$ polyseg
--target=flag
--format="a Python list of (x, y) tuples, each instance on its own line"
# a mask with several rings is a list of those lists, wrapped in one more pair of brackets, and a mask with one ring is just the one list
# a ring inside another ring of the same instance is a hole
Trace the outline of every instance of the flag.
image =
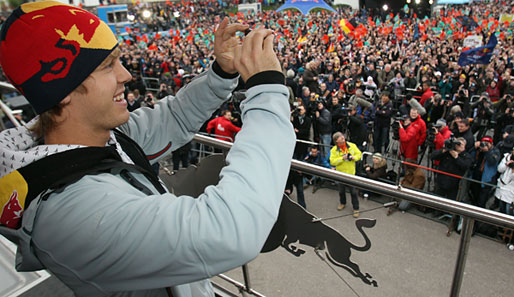
[(341, 19), (341, 21), (339, 23), (340, 26), (343, 31), (347, 34), (354, 30), (355, 29), (353, 25), (347, 20), (345, 19)]
[(488, 43), (484, 46), (468, 50), (461, 53), (459, 58), (458, 65), (463, 66), (470, 64), (489, 64), (494, 49), (497, 44), (497, 38), (493, 33), (490, 38)]
[(334, 51), (335, 50), (333, 42), (332, 42), (328, 48), (327, 51), (329, 53)]
[(302, 44), (306, 42), (307, 42), (307, 37), (305, 36), (301, 37), (303, 36), (300, 36), (297, 41), (297, 43)]

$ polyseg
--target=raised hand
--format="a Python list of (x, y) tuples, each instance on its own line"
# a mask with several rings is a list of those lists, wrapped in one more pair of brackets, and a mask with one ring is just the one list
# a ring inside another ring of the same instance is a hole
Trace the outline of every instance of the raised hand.
[(274, 34), (272, 36), (272, 31), (261, 26), (251, 32), (251, 33), (244, 37), (242, 46), (237, 47), (235, 58), (235, 67), (245, 82), (251, 77), (256, 74), (264, 71), (268, 71), (272, 70), (277, 71), (281, 71), (280, 63), (273, 49)]
[(248, 25), (241, 24), (237, 23), (233, 24), (229, 24), (228, 17), (225, 17), (219, 25), (215, 33), (214, 48), (214, 53), (216, 57), (216, 61), (222, 69), (224, 71), (228, 73), (233, 74), (237, 72), (234, 62), (235, 52), (237, 48), (241, 46), (240, 41), (238, 37), (236, 37), (236, 32), (241, 31), (248, 29)]

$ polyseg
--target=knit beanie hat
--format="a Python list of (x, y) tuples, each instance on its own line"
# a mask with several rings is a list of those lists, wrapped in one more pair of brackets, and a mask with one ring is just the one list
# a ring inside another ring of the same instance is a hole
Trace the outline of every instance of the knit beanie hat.
[(39, 115), (55, 106), (82, 83), (110, 54), (117, 47), (118, 43), (116, 38), (108, 26), (96, 16), (80, 8), (53, 1), (43, 1), (23, 4), (13, 11), (2, 27), (0, 33), (0, 64), (7, 78), (26, 98)]

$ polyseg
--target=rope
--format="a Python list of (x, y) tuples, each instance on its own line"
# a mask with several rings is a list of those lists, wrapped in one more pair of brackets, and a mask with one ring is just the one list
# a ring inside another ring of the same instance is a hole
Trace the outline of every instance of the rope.
[(340, 278), (352, 291), (356, 296), (360, 297), (360, 296), (349, 284), (326, 260), (320, 252), (320, 250), (316, 248), (315, 247), (315, 252), (322, 261)]
[[(359, 212), (362, 213), (363, 213), (372, 211), (383, 208), (387, 208), (398, 205), (396, 201), (392, 201), (394, 202), (389, 202), (384, 204), (381, 206), (374, 208), (362, 211)], [(354, 214), (351, 213), (349, 214), (341, 215), (332, 217), (324, 218), (314, 218), (311, 223), (318, 222), (344, 217), (346, 217)]]

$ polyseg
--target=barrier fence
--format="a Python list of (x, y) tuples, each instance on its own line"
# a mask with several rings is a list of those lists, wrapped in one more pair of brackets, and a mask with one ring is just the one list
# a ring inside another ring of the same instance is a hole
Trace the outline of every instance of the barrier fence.
[[(474, 222), (476, 220), (490, 224), (506, 228), (514, 229), (514, 217), (501, 213), (456, 201), (451, 200), (427, 193), (413, 190), (397, 185), (393, 185), (363, 177), (347, 174), (318, 166), (292, 159), (290, 168), (301, 172), (318, 176), (350, 186), (398, 199), (403, 199), (417, 204), (462, 216), (463, 220), (460, 243), (451, 286), (450, 297), (454, 297), (459, 296), (461, 286)], [(232, 147), (232, 143), (197, 134), (193, 139), (197, 142), (217, 148), (228, 150)], [(242, 290), (249, 294), (253, 294), (254, 290), (249, 287)], [(224, 275), (223, 279), (228, 278)]]

